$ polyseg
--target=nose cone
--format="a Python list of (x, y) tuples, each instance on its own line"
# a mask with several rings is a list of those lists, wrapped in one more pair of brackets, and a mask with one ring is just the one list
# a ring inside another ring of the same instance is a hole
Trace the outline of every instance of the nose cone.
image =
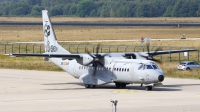
[(158, 79), (161, 83), (164, 79), (164, 75), (159, 75), (158, 78)]

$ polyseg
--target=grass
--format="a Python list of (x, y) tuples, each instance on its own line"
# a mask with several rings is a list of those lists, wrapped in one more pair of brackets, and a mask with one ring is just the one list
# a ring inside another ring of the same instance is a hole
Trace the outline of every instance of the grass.
[[(93, 27), (87, 26), (54, 26), (55, 32), (59, 41), (64, 40), (62, 41), (69, 40), (71, 41), (76, 40), (101, 40), (108, 39), (106, 40), (121, 39), (139, 39), (135, 42), (104, 42), (100, 44), (107, 45), (125, 45), (146, 46), (140, 43), (140, 37), (150, 37), (154, 39), (161, 38), (181, 39), (182, 34), (186, 34), (186, 38), (200, 38), (200, 27), (184, 27), (180, 28), (174, 27), (105, 27), (101, 26), (97, 27), (97, 26)], [(0, 42), (19, 42), (25, 41), (23, 42), (30, 41), (43, 41), (43, 31), (42, 26), (0, 26)], [(46, 62), (41, 58), (34, 57), (30, 58), (26, 57), (11, 58), (7, 56), (0, 55), (0, 68), (26, 69), (46, 70), (55, 71), (64, 71), (52, 63)], [(180, 71), (176, 70), (176, 67), (179, 62), (178, 57), (179, 54), (172, 54), (172, 62), (169, 62), (169, 55), (163, 55), (162, 58), (163, 62), (160, 66), (164, 71), (167, 77), (191, 78), (200, 79), (200, 70), (184, 71)], [(199, 45), (200, 40), (192, 41), (181, 40), (177, 41), (157, 41), (151, 41), (151, 46), (168, 46), (175, 47), (173, 46), (180, 47), (196, 47), (200, 48), (200, 43)], [(69, 44), (80, 44), (87, 45), (98, 44), (96, 43), (91, 43), (86, 42), (82, 43), (66, 43)], [(190, 60), (196, 60), (197, 58), (195, 53), (191, 53)], [(26, 45), (21, 45), (21, 52), (26, 50)], [(4, 45), (0, 45), (0, 52), (2, 53), (4, 49)], [(18, 49), (18, 45), (14, 46), (14, 50), (17, 54)], [(181, 53), (181, 60), (187, 60), (187, 57), (183, 57)], [(28, 47), (28, 53), (32, 53), (31, 48), (32, 47)], [(119, 47), (119, 51), (123, 52), (124, 48)], [(34, 48), (39, 50), (39, 45)], [(84, 52), (84, 48), (79, 51)], [(71, 50), (77, 50), (72, 47)], [(111, 49), (111, 51), (116, 51), (115, 49)], [(35, 52), (39, 53), (39, 51), (37, 50)], [(157, 58), (160, 59), (159, 55)], [(10, 45), (6, 47), (11, 47)], [(132, 50), (131, 48), (127, 50)], [(9, 53), (12, 51), (8, 51)], [(42, 48), (43, 51), (43, 45)]]
[[(71, 17), (51, 17), (52, 22), (119, 22), (136, 23), (199, 23), (199, 18), (197, 17), (188, 17), (180, 18), (182, 17), (176, 18), (163, 17), (141, 18), (136, 17), (132, 18), (91, 18), (93, 17), (87, 18)], [(40, 17), (8, 17), (0, 17), (0, 21), (3, 22), (8, 21), (8, 22), (12, 21), (17, 22), (41, 22), (42, 20), (42, 18)]]
[(52, 63), (44, 61), (43, 58), (39, 57), (17, 57), (19, 58), (10, 57), (2, 55), (0, 55), (0, 68), (4, 68), (19, 69), (37, 70), (55, 71), (61, 71), (63, 70)]
[[(50, 62), (47, 62), (42, 59), (43, 58), (35, 57), (22, 57), (14, 58), (2, 55), (0, 55), (0, 68), (4, 68), (19, 69), (37, 70), (55, 71), (63, 71), (62, 69)], [(159, 65), (164, 71), (166, 77), (184, 78), (189, 78), (200, 79), (200, 69), (193, 70), (189, 71), (180, 71), (176, 69), (178, 62), (170, 62), (166, 61)]]
[[(105, 42), (102, 44), (123, 45), (141, 45), (140, 40), (141, 37), (148, 37), (154, 39), (164, 38), (171, 39), (180, 39), (182, 36), (182, 34), (186, 34), (186, 38), (200, 38), (200, 28), (198, 27), (185, 27), (181, 28), (173, 27), (114, 27), (92, 26), (56, 26), (54, 27), (57, 38), (59, 41), (63, 41), (70, 40), (70, 41), (77, 40), (109, 40), (120, 39), (125, 40), (130, 39), (138, 39), (138, 41), (136, 42)], [(43, 41), (43, 30), (41, 26), (0, 26), (0, 41), (3, 42), (14, 42), (39, 41)], [(200, 47), (199, 40), (195, 41), (187, 41), (183, 40), (175, 41), (160, 41), (156, 40), (158, 41), (152, 41), (151, 44), (153, 46), (163, 46), (194, 47)]]
[(169, 77), (178, 78), (187, 78), (200, 79), (200, 69), (196, 69), (188, 71), (181, 70), (177, 70), (177, 66), (179, 62), (165, 62), (162, 64), (160, 64), (160, 67), (164, 70), (165, 76)]

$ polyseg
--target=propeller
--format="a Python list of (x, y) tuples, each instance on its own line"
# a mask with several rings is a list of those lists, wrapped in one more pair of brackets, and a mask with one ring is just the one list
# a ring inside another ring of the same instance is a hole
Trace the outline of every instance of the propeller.
[(154, 54), (155, 56), (158, 50), (159, 51), (163, 49), (160, 47), (157, 48), (154, 53), (150, 53), (149, 50), (150, 52), (150, 43), (148, 43), (146, 44), (147, 48), (147, 50), (148, 54), (147, 52), (148, 56), (142, 55), (140, 53), (140, 56), (146, 58), (147, 60), (151, 60), (159, 63), (163, 63), (161, 61), (153, 58)]
[(84, 66), (88, 66), (92, 64), (94, 68), (94, 73), (93, 73), (95, 76), (97, 67), (99, 65), (105, 68), (104, 65), (100, 60), (109, 54), (99, 55), (100, 44), (97, 44), (96, 50), (96, 54), (95, 55), (90, 53), (88, 49), (86, 49), (87, 54), (91, 56), (93, 59), (92, 61), (86, 64), (84, 64)]

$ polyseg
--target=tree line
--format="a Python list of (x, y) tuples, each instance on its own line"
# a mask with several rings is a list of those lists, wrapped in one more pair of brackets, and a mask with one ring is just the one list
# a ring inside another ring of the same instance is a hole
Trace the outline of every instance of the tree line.
[(196, 17), (200, 16), (200, 0), (0, 0), (0, 16), (31, 16), (35, 17), (37, 16), (41, 16), (41, 10), (46, 9), (48, 10), (51, 16), (68, 16), (73, 17), (71, 16), (84, 17)]

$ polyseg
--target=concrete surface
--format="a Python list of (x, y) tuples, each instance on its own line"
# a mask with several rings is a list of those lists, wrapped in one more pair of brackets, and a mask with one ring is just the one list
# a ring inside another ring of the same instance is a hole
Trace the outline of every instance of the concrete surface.
[(165, 78), (164, 82), (162, 87), (156, 87), (151, 91), (145, 91), (145, 87), (140, 87), (137, 84), (129, 85), (124, 89), (116, 89), (114, 85), (115, 84), (111, 84), (97, 87), (96, 89), (87, 89), (78, 81), (80, 80), (74, 78), (65, 72), (39, 71), (27, 70), (0, 69), (0, 112), (112, 112), (113, 108), (110, 99), (118, 100), (117, 112), (200, 112), (200, 80), (189, 79), (185, 79)]

